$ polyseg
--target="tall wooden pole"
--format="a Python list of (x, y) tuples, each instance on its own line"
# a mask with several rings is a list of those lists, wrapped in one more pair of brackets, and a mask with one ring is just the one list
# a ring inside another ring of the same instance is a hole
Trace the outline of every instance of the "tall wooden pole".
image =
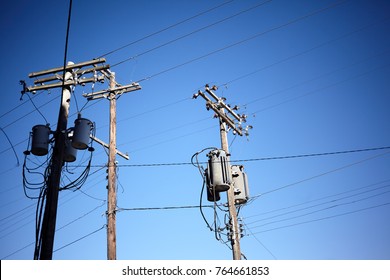
[(117, 96), (129, 92), (139, 90), (142, 88), (138, 83), (134, 83), (122, 86), (116, 86), (115, 73), (110, 71), (104, 72), (105, 77), (109, 76), (110, 80), (110, 85), (109, 90), (105, 90), (82, 95), (89, 100), (99, 99), (108, 97), (110, 104), (109, 116), (110, 120), (109, 131), (109, 143), (108, 145), (95, 137), (92, 139), (109, 149), (108, 170), (108, 187), (107, 185), (108, 193), (107, 218), (107, 260), (116, 260), (116, 219), (117, 197), (116, 188), (117, 190), (117, 182), (116, 166), (117, 168), (116, 157), (117, 152), (121, 156), (128, 160), (130, 158), (116, 149), (116, 104)]
[(110, 101), (110, 107), (109, 146), (108, 174), (108, 197), (107, 220), (107, 260), (116, 260), (116, 206), (117, 202), (116, 191), (116, 94), (115, 89), (116, 85), (114, 72), (110, 72), (110, 93), (109, 97)]
[[(227, 192), (228, 207), (230, 219), (230, 237), (233, 254), (233, 260), (241, 260), (240, 237), (240, 232), (237, 220), (237, 211), (235, 206), (234, 189), (233, 185), (231, 184), (229, 189)], [(225, 151), (230, 167), (230, 157), (228, 141), (227, 134), (226, 125), (220, 117), (220, 126), (221, 148)], [(222, 107), (219, 111), (221, 116), (225, 115), (224, 109)]]

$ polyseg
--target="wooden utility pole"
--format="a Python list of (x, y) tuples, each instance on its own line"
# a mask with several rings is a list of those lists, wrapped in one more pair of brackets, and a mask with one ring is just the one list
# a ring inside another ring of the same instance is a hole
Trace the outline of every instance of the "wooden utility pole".
[[(240, 241), (241, 234), (239, 228), (237, 218), (237, 212), (235, 204), (234, 192), (234, 188), (232, 184), (230, 184), (230, 187), (227, 192), (228, 207), (229, 213), (230, 234), (230, 238), (233, 254), (233, 260), (241, 260), (241, 256)], [(226, 125), (220, 117), (220, 126), (221, 148), (225, 151), (230, 167), (230, 157), (226, 126)], [(224, 109), (222, 107), (219, 111), (221, 115), (225, 115)]]
[[(110, 81), (110, 89), (97, 92), (82, 95), (89, 100), (93, 100), (103, 98), (108, 98), (110, 102), (109, 116), (110, 120), (109, 131), (109, 142), (108, 147), (109, 151), (108, 168), (108, 185), (107, 187), (108, 191), (107, 214), (107, 260), (116, 260), (116, 217), (117, 197), (116, 190), (117, 186), (116, 179), (116, 153), (129, 160), (128, 156), (121, 153), (116, 149), (116, 102), (117, 96), (127, 92), (129, 92), (142, 89), (138, 83), (134, 83), (123, 86), (117, 86), (115, 78), (115, 73), (110, 71), (105, 71), (104, 75), (109, 77)], [(96, 138), (93, 139), (107, 148), (106, 144)]]
[(110, 118), (109, 133), (109, 149), (108, 172), (108, 197), (107, 220), (107, 260), (116, 260), (116, 206), (117, 202), (116, 193), (116, 129), (116, 94), (115, 89), (116, 85), (114, 72), (110, 72), (110, 93), (108, 97), (110, 102), (110, 109), (109, 114)]
[[(66, 67), (59, 67), (42, 71), (30, 73), (28, 77), (34, 78), (51, 74), (55, 75), (34, 80), (35, 86), (27, 87), (24, 81), (20, 81), (24, 86), (22, 93), (29, 92), (35, 93), (38, 90), (57, 88), (62, 88), (62, 94), (57, 126), (54, 136), (55, 141), (50, 164), (50, 172), (46, 181), (46, 189), (42, 192), (45, 203), (44, 214), (42, 224), (37, 239), (37, 245), (34, 254), (34, 259), (48, 260), (52, 259), (56, 222), (60, 181), (64, 159), (65, 143), (67, 135), (67, 126), (71, 96), (71, 86), (104, 80), (104, 77), (80, 78), (85, 74), (90, 73), (109, 68), (109, 66), (103, 66), (80, 70), (82, 67), (104, 63), (106, 59), (98, 59), (76, 64), (69, 62)], [(47, 83), (49, 82), (59, 80), (63, 81), (54, 83)]]
[[(246, 121), (246, 116), (237, 114), (230, 106), (224, 103), (224, 99), (217, 96), (213, 91), (217, 89), (215, 85), (211, 90), (207, 84), (205, 87), (205, 91), (211, 98), (211, 99), (203, 92), (199, 90), (192, 98), (197, 98), (200, 94), (206, 101), (206, 109), (212, 109), (219, 118), (220, 126), (221, 149), (225, 151), (229, 164), (230, 169), (230, 157), (227, 133), (227, 126), (240, 136), (244, 135), (241, 123)], [(235, 200), (235, 191), (232, 182), (232, 178), (230, 178), (230, 186), (227, 192), (228, 207), (229, 213), (229, 236), (231, 243), (233, 254), (233, 260), (240, 260), (241, 258), (240, 240), (241, 234), (237, 219), (237, 212)], [(247, 134), (247, 130), (245, 130), (245, 134)], [(227, 110), (228, 114), (224, 112)], [(237, 120), (238, 124), (235, 124)], [(215, 102), (212, 101), (213, 98)]]

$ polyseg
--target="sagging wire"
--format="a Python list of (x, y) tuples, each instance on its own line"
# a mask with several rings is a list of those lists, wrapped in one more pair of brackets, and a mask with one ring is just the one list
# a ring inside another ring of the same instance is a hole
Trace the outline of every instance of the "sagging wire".
[(20, 164), (18, 156), (15, 150), (14, 146), (11, 141), (7, 134), (4, 130), (4, 129), (0, 127), (1, 132), (2, 131), (10, 145), (13, 151), (16, 158), (17, 163), (16, 166), (18, 167)]
[(201, 215), (207, 226), (210, 230), (211, 231), (213, 231), (213, 229), (208, 222), (204, 214), (202, 207), (202, 202), (203, 194), (206, 183), (205, 179), (204, 181), (203, 179), (203, 183), (200, 196), (200, 205), (199, 207)]

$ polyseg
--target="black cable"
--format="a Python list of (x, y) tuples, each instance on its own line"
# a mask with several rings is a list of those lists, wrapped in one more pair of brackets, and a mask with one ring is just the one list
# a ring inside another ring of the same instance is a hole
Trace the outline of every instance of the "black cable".
[[(11, 122), (4, 126), (3, 127), (4, 129), (7, 128), (12, 125), (19, 121), (28, 116), (36, 111), (36, 109), (33, 110), (27, 113), (15, 120)], [(46, 102), (42, 105), (37, 108), (43, 108), (41, 107), (45, 106), (60, 97), (58, 96), (56, 96), (50, 100)], [(0, 154), (4, 152), (5, 151), (1, 151)], [(19, 143), (14, 146), (16, 146), (21, 143)], [(23, 142), (26, 140), (21, 141)]]
[(199, 207), (201, 215), (207, 226), (210, 230), (211, 231), (213, 231), (213, 229), (208, 222), (204, 214), (202, 207), (205, 207), (203, 206), (202, 205), (203, 196), (205, 185), (207, 188), (206, 183), (206, 182), (207, 181), (203, 180), (203, 183), (200, 195), (200, 202)]
[(46, 125), (47, 124), (49, 123), (46, 118), (35, 104), (29, 94), (27, 94), (28, 97), (36, 111), (42, 116), (45, 121)]
[[(11, 109), (10, 109), (6, 112), (1, 115), (0, 114), (0, 119), (5, 116), (12, 112), (13, 112), (20, 107), (29, 102), (28, 100), (27, 100), (23, 102)], [(44, 91), (41, 91), (37, 93), (32, 97), (34, 98), (41, 94)]]
[(15, 150), (14, 146), (10, 140), (7, 134), (3, 129), (3, 128), (0, 127), (0, 129), (3, 133), (8, 141), (13, 151), (17, 161), (17, 166), (21, 165), (20, 164), (18, 156)]
[[(73, 0), (70, 0), (68, 15), (67, 26), (65, 42), (64, 58), (63, 63), (63, 71), (62, 78), (63, 76), (62, 83), (62, 88), (63, 90), (65, 86), (65, 79), (67, 60), (68, 47), (69, 35), (70, 27), (72, 10), (72, 6)], [(63, 100), (63, 91), (62, 89), (61, 95), (61, 100)]]
[(38, 260), (40, 255), (41, 246), (42, 238), (42, 220), (43, 210), (46, 203), (47, 188), (43, 188), (41, 191), (37, 205), (37, 206), (36, 212), (35, 239), (34, 260)]

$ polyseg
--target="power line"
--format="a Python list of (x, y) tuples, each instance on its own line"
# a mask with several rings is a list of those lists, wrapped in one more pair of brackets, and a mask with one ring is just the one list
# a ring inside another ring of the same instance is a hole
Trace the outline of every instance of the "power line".
[[(341, 151), (331, 152), (317, 153), (307, 154), (295, 155), (285, 156), (267, 157), (259, 158), (245, 159), (231, 160), (232, 163), (247, 162), (263, 161), (272, 160), (277, 160), (292, 159), (312, 157), (335, 155), (364, 152), (380, 150), (385, 150), (390, 149), (390, 146), (382, 146), (384, 147), (379, 147), (360, 149)], [(157, 163), (135, 164), (118, 164), (117, 167), (150, 167), (171, 166), (175, 166), (192, 165), (192, 162), (178, 162), (174, 163)], [(106, 165), (91, 165), (91, 167), (101, 167)], [(199, 162), (202, 164), (206, 164), (208, 162)]]
[[(33, 110), (27, 113), (15, 120), (7, 124), (8, 125), (3, 126), (3, 128), (6, 128), (12, 125), (21, 120), (29, 115), (30, 115), (36, 111), (38, 111), (37, 108)], [(42, 105), (38, 107), (39, 109), (40, 108), (44, 106), (45, 106), (58, 98), (59, 98), (59, 96), (55, 96), (55, 97), (48, 101)]]
[(141, 113), (124, 118), (117, 121), (118, 123), (132, 119), (144, 115), (157, 111), (161, 110), (162, 109), (167, 108), (182, 102), (192, 100), (192, 98), (184, 98), (179, 100), (178, 100), (165, 105), (160, 106)]
[[(169, 210), (188, 209), (197, 209), (201, 207), (198, 205), (188, 205), (186, 206), (173, 206), (155, 207), (143, 207), (127, 208), (123, 208), (121, 207), (117, 208), (117, 212), (122, 211), (141, 211), (160, 210)], [(202, 205), (202, 207), (211, 208), (215, 207), (213, 206), (215, 205)]]
[(383, 68), (389, 67), (390, 64), (383, 64), (371, 70), (366, 71), (362, 73), (357, 74), (353, 76), (342, 80), (331, 84), (321, 88), (309, 91), (303, 94), (286, 100), (259, 110), (253, 112), (250, 114), (254, 114), (268, 110), (284, 104), (290, 102), (294, 101), (301, 98), (305, 97), (309, 95), (314, 94), (327, 89), (338, 86), (346, 82), (359, 78)]
[[(26, 221), (27, 218), (32, 216), (36, 214), (34, 213), (32, 213), (18, 221), (15, 222), (10, 225), (6, 228), (0, 231), (2, 232), (6, 230), (10, 230), (2, 235), (1, 237), (0, 235), (0, 239), (2, 239), (10, 235), (24, 227), (28, 225), (35, 220), (35, 217)], [(99, 208), (103, 206), (105, 204), (103, 204), (96, 207), (92, 210), (85, 214), (71, 221), (67, 224), (57, 229), (56, 228), (56, 232), (63, 228), (64, 228), (86, 216), (94, 211)], [(25, 222), (18, 227), (11, 230), (9, 229), (12, 227), (22, 222), (23, 222)], [(67, 201), (63, 203), (60, 204), (61, 207), (64, 203), (65, 203), (73, 199), (74, 198), (72, 198)], [(100, 200), (98, 201), (102, 201), (104, 200)], [(4, 224), (5, 223), (1, 224), (4, 225)]]
[[(152, 147), (166, 143), (171, 142), (175, 140), (190, 136), (202, 132), (215, 128), (218, 125), (212, 125), (214, 126), (209, 126), (205, 128), (200, 129), (189, 133), (172, 138), (153, 144), (130, 151), (130, 153), (132, 153), (147, 149), (151, 147)], [(120, 165), (117, 166), (120, 167)]]
[[(15, 106), (14, 108), (10, 109), (6, 112), (1, 115), (0, 114), (0, 119), (12, 112), (14, 111), (25, 104), (29, 102), (28, 100), (25, 101)], [(37, 93), (31, 98), (34, 98), (41, 94), (44, 91), (41, 91)]]
[(143, 55), (156, 50), (185, 38), (204, 30), (221, 23), (228, 20), (259, 7), (272, 1), (273, 0), (267, 0), (267, 1), (259, 3), (252, 7), (248, 8), (228, 17), (224, 18), (223, 19), (210, 24), (186, 34), (174, 39), (162, 44), (152, 48), (143, 52), (121, 61), (112, 65), (111, 68), (112, 68), (123, 63), (137, 58)]
[(368, 207), (355, 210), (342, 213), (324, 217), (296, 223), (278, 227), (253, 233), (253, 235), (254, 235), (267, 232), (276, 230), (305, 224), (334, 218), (343, 216), (356, 213), (373, 209), (385, 206), (390, 205), (390, 201), (386, 203), (380, 204)]
[(105, 201), (106, 202), (105, 200), (102, 204), (97, 206), (91, 210), (87, 212), (81, 216), (60, 227), (55, 231), (58, 231), (74, 223), (79, 220), (80, 220), (93, 212), (98, 209), (105, 205)]
[(181, 67), (202, 59), (225, 50), (247, 42), (254, 39), (272, 32), (283, 28), (298, 22), (325, 11), (336, 7), (349, 0), (344, 0), (332, 4), (320, 9), (311, 12), (305, 15), (289, 21), (285, 23), (272, 28), (255, 34), (247, 38), (226, 46), (206, 54), (190, 60), (177, 65), (166, 69), (161, 71), (139, 80), (136, 82), (138, 83), (149, 80), (155, 77), (166, 73)]
[[(284, 63), (288, 61), (307, 54), (313, 51), (346, 38), (375, 25), (389, 20), (389, 18), (385, 18), (374, 22), (359, 28), (335, 38), (325, 42), (319, 44), (303, 51), (284, 58), (273, 63), (262, 67), (245, 74), (241, 75), (226, 82), (220, 85), (219, 87), (223, 87), (236, 82), (243, 79), (268, 69), (280, 64)], [(258, 98), (245, 104), (246, 105), (267, 98), (272, 95), (269, 95), (265, 97)], [(333, 73), (333, 71), (325, 74), (323, 75), (328, 75)], [(362, 60), (362, 61), (373, 58), (371, 57)], [(388, 52), (386, 51), (378, 55), (381, 55)], [(345, 68), (351, 66), (347, 66), (340, 69), (341, 70)], [(372, 57), (378, 56), (376, 54)], [(356, 64), (350, 65), (352, 66)], [(319, 77), (314, 79), (318, 79)]]
[(93, 231), (92, 232), (85, 235), (67, 244), (54, 250), (53, 249), (53, 253), (59, 251), (84, 239), (91, 236), (96, 233), (105, 228), (106, 226), (107, 225), (103, 225), (103, 226)]
[[(61, 230), (66, 227), (83, 218), (90, 214), (96, 210), (102, 207), (105, 204), (102, 204), (98, 206), (89, 211), (77, 218), (62, 226), (57, 229), (56, 228), (56, 232)], [(2, 257), (2, 259), (6, 259), (11, 256), (29, 247), (30, 246), (35, 244), (35, 241), (34, 241), (15, 251), (4, 257)], [(7, 234), (8, 235), (16, 230), (13, 231)], [(58, 250), (60, 250), (59, 248)]]
[(385, 155), (389, 153), (390, 153), (390, 150), (386, 152), (378, 155), (372, 156), (368, 158), (342, 166), (325, 172), (305, 179), (289, 184), (273, 189), (270, 190), (258, 195), (251, 197), (252, 202), (253, 200), (265, 195), (284, 189), (294, 186), (298, 184), (324, 176), (329, 174), (335, 172), (351, 167), (356, 165)]
[[(385, 180), (360, 187), (346, 191), (330, 195), (301, 203), (277, 209), (276, 209), (261, 213), (245, 217), (245, 220), (255, 217), (256, 217), (273, 213), (285, 210), (308, 204), (322, 200), (349, 193), (358, 191), (359, 190), (371, 187), (380, 184), (390, 181), (390, 179), (386, 179), (388, 180)], [(252, 222), (248, 223), (246, 224), (252, 224)]]
[[(229, 0), (231, 1), (227, 1), (220, 4), (195, 15), (178, 22), (162, 29), (145, 36), (141, 38), (131, 42), (123, 46), (106, 53), (98, 57), (99, 58), (110, 55), (123, 49), (140, 42), (146, 39), (159, 34), (182, 24), (193, 19), (217, 9), (218, 9), (234, 1), (235, 0)], [(121, 63), (117, 63), (116, 65), (120, 64)]]
[(372, 192), (382, 188), (388, 188), (390, 185), (386, 185), (375, 189), (344, 197), (325, 202), (306, 207), (299, 209), (294, 210), (283, 213), (266, 218), (249, 223), (252, 224), (267, 220), (271, 220), (270, 221), (257, 226), (252, 226), (251, 229), (265, 226), (270, 224), (287, 221), (316, 213), (343, 206), (366, 200), (383, 195), (390, 192), (390, 191), (386, 191), (369, 196), (351, 201), (341, 203), (328, 206), (321, 209), (314, 210), (310, 212), (307, 212), (297, 216), (285, 218), (280, 220), (272, 221), (275, 218), (286, 215), (305, 210), (323, 205), (333, 203), (342, 200), (350, 198), (370, 192)]
[(243, 221), (243, 224), (245, 227), (253, 237), (267, 252), (276, 260), (277, 260), (277, 257), (262, 243), (253, 233), (250, 228), (248, 228), (246, 224)]
[(27, 95), (28, 97), (36, 111), (42, 116), (45, 121), (46, 124), (49, 123), (46, 118), (35, 104), (33, 100), (32, 99), (28, 93)]
[(5, 132), (3, 128), (0, 127), (1, 132), (2, 131), (10, 145), (13, 151), (17, 161), (17, 166), (21, 165), (20, 164), (19, 159), (13, 144), (12, 143), (6, 132)]

